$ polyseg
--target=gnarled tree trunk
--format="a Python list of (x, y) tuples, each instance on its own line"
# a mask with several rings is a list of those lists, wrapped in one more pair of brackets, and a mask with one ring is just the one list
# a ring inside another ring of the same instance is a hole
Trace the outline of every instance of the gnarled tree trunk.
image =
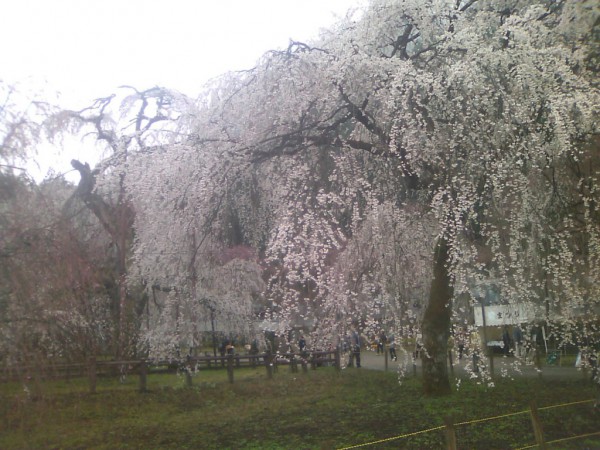
[(72, 160), (71, 165), (80, 172), (81, 179), (75, 193), (93, 213), (98, 219), (112, 240), (116, 251), (113, 273), (116, 289), (113, 300), (116, 304), (116, 311), (117, 315), (116, 322), (115, 356), (119, 358), (127, 356), (132, 351), (131, 332), (129, 326), (134, 313), (132, 302), (127, 287), (127, 257), (133, 241), (133, 229), (134, 213), (132, 207), (124, 198), (123, 192), (120, 192), (118, 205), (109, 205), (94, 189), (96, 181), (95, 174), (90, 168), (88, 164), (83, 164), (76, 160)]

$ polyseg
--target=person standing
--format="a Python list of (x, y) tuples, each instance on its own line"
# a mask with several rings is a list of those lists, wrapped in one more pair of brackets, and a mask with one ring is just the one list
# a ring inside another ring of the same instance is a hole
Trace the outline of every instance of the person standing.
[(393, 361), (397, 361), (397, 358), (395, 346), (395, 340), (394, 335), (391, 335), (389, 339), (389, 351), (390, 357)]
[(361, 342), (359, 334), (356, 330), (352, 330), (350, 338), (350, 357), (349, 366), (353, 365), (354, 359), (356, 362), (356, 367), (359, 368), (361, 367), (360, 353), (361, 351)]
[(503, 352), (505, 356), (509, 355), (510, 349), (510, 336), (508, 330), (508, 326), (504, 325), (503, 330), (502, 336), (503, 346)]
[(516, 356), (521, 356), (521, 349), (523, 338), (522, 332), (518, 324), (517, 323), (513, 329), (512, 335), (513, 333), (514, 352)]
[(301, 354), (304, 354), (306, 349), (306, 342), (304, 336), (301, 336), (298, 343), (298, 346)]
[(379, 336), (377, 351), (378, 355), (380, 353), (383, 355), (385, 351), (385, 345), (387, 342), (387, 337), (385, 333), (386, 332), (382, 330)]

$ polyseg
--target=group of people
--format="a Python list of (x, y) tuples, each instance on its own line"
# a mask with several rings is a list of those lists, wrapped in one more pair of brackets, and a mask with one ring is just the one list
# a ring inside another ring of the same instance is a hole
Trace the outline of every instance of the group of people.
[(523, 336), (521, 329), (518, 325), (514, 326), (512, 332), (512, 338), (509, 333), (508, 326), (505, 325), (503, 328), (502, 338), (503, 346), (503, 352), (505, 355), (509, 355), (512, 349), (514, 351), (514, 355), (520, 356), (522, 348)]
[(393, 334), (388, 338), (384, 330), (382, 330), (379, 335), (378, 339), (376, 340), (377, 354), (382, 354), (381, 355), (385, 354), (385, 348), (386, 344), (389, 351), (390, 358), (395, 361), (397, 360), (395, 340)]
[[(355, 364), (357, 367), (361, 367), (361, 348), (362, 344), (360, 335), (356, 329), (353, 329), (346, 338), (343, 349), (349, 352), (349, 359), (348, 366), (352, 368)], [(397, 361), (396, 345), (394, 336), (392, 335), (388, 338), (384, 330), (382, 330), (375, 342), (376, 351), (378, 355), (382, 355), (386, 352), (386, 343), (390, 358), (394, 361)]]

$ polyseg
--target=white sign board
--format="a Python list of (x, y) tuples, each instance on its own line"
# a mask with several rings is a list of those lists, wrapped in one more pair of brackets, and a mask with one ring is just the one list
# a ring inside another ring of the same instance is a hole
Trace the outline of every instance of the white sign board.
[[(530, 303), (523, 304), (515, 304), (501, 305), (485, 306), (485, 321), (487, 326), (492, 326), (513, 325), (525, 322), (532, 321), (536, 318), (536, 308), (534, 304)], [(475, 324), (478, 326), (483, 326), (482, 308), (479, 304), (474, 307), (474, 314)]]

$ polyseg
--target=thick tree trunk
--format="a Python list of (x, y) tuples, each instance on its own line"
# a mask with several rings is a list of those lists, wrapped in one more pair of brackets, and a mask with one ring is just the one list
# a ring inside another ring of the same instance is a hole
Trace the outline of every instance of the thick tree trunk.
[(132, 342), (133, 334), (130, 329), (134, 311), (131, 299), (128, 293), (127, 284), (127, 257), (133, 241), (133, 227), (134, 213), (129, 204), (125, 201), (123, 187), (119, 195), (119, 200), (116, 206), (108, 204), (94, 189), (96, 181), (96, 174), (92, 171), (87, 163), (83, 164), (76, 160), (72, 160), (71, 165), (80, 172), (81, 179), (74, 195), (78, 196), (97, 218), (112, 240), (116, 250), (115, 263), (113, 274), (115, 289), (113, 301), (117, 305), (116, 309), (117, 315), (116, 319), (115, 354), (117, 358), (125, 358), (132, 349)]
[(451, 305), (453, 290), (448, 270), (449, 258), (448, 241), (442, 236), (437, 243), (434, 255), (434, 268), (429, 300), (422, 322), (422, 329), (424, 350), (423, 355), (423, 385), (425, 396), (437, 396), (449, 394), (451, 389), (446, 359), (448, 340), (450, 333), (451, 314), (452, 310)]

